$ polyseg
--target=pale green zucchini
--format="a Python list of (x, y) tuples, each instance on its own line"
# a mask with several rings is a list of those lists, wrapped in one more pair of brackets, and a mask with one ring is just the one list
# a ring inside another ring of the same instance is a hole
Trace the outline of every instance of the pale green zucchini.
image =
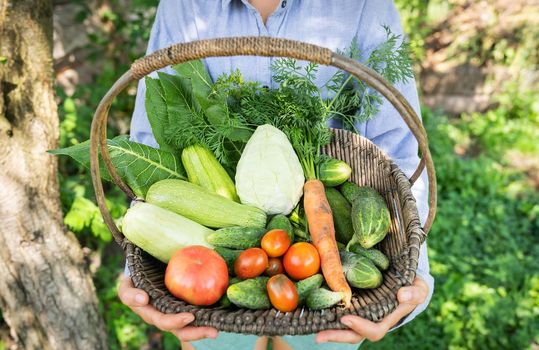
[(183, 165), (186, 171), (189, 181), (206, 189), (210, 192), (215, 193), (232, 200), (236, 202), (240, 202), (234, 183), (226, 171), (210, 150), (203, 146), (198, 145), (194, 145), (183, 149), (181, 157)]
[(151, 203), (174, 212), (205, 226), (215, 228), (221, 228), (234, 226), (249, 227), (265, 227), (266, 223), (266, 214), (261, 210), (257, 208), (237, 203), (229, 199), (206, 190), (200, 186), (182, 180), (169, 179), (159, 181), (152, 185), (148, 191), (146, 197), (146, 202)]
[(139, 202), (128, 209), (122, 221), (122, 231), (126, 238), (139, 247), (151, 255), (163, 262), (167, 263), (175, 252), (180, 249), (190, 245), (200, 245), (212, 248), (212, 246), (206, 242), (206, 237), (214, 231), (182, 216), (152, 204)]

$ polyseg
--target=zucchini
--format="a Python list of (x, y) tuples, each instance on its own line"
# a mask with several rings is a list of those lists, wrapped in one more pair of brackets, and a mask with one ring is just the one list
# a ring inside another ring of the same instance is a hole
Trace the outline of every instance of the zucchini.
[(333, 215), (335, 230), (335, 237), (337, 241), (345, 245), (352, 239), (354, 232), (351, 216), (351, 205), (341, 193), (336, 188), (326, 188), (325, 191), (327, 199), (332, 211)]
[(205, 227), (191, 220), (152, 204), (142, 202), (138, 202), (128, 209), (122, 221), (122, 231), (126, 238), (139, 247), (151, 255), (163, 262), (167, 263), (175, 252), (180, 249), (190, 245), (199, 245), (211, 247), (206, 241), (206, 237), (213, 233), (213, 230)]
[(217, 246), (214, 249), (225, 261), (230, 275), (234, 275), (234, 264), (236, 260), (239, 256), (243, 250), (235, 250)]
[(329, 158), (321, 163), (319, 169), (319, 179), (325, 186), (332, 187), (337, 186), (343, 183), (349, 179), (352, 173), (351, 167), (345, 162), (339, 159)]
[(387, 256), (379, 250), (373, 248), (369, 249), (363, 248), (359, 243), (355, 243), (350, 246), (348, 250), (351, 252), (364, 256), (372, 261), (376, 266), (382, 270), (386, 270), (389, 266), (389, 260)]
[(294, 242), (294, 234), (293, 227), (290, 221), (286, 216), (282, 214), (278, 214), (273, 217), (270, 221), (267, 227), (267, 231), (269, 231), (275, 229), (281, 229), (285, 231), (292, 242)]
[(174, 212), (201, 224), (208, 227), (216, 228), (236, 226), (249, 227), (265, 227), (266, 223), (266, 214), (261, 210), (257, 208), (237, 203), (229, 199), (208, 191), (197, 185), (185, 181), (173, 179), (165, 179), (157, 182), (151, 186), (146, 195), (146, 202), (151, 203)]
[(266, 285), (269, 279), (268, 277), (258, 277), (256, 278), (248, 279), (231, 285), (228, 287), (226, 295), (230, 301), (237, 306), (250, 309), (268, 309), (272, 307), (266, 290)]
[(325, 288), (317, 288), (310, 293), (307, 297), (306, 302), (307, 307), (314, 310), (318, 310), (328, 308), (340, 302), (343, 298), (343, 292), (334, 292), (329, 290)]
[(260, 246), (260, 242), (266, 231), (264, 228), (256, 228), (234, 227), (230, 227), (217, 230), (206, 236), (206, 241), (213, 246), (234, 249), (246, 249)]
[(215, 193), (232, 200), (236, 202), (240, 202), (234, 183), (226, 171), (216, 158), (212, 152), (205, 147), (200, 145), (193, 145), (186, 148), (182, 151), (181, 157), (183, 165), (186, 171), (189, 182), (196, 184), (206, 189), (210, 192)]
[(315, 275), (299, 281), (296, 284), (296, 288), (298, 293), (299, 299), (299, 303), (302, 304), (306, 299), (309, 294), (315, 289), (320, 288), (324, 280), (322, 274), (315, 274)]

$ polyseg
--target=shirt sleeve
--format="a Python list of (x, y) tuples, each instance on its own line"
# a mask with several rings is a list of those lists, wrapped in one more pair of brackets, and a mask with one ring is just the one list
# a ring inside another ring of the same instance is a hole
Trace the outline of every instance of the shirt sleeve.
[[(413, 174), (419, 162), (417, 141), (408, 127), (395, 108), (385, 98), (383, 103), (380, 107), (379, 113), (360, 128), (364, 132), (364, 136), (371, 140), (382, 149), (391, 157), (405, 174), (409, 177)], [(404, 36), (397, 10), (392, 0), (367, 0), (364, 9), (358, 31), (358, 41), (361, 51), (367, 55), (371, 53), (375, 47), (386, 40), (386, 32), (383, 26), (388, 26), (394, 34)], [(401, 321), (400, 326), (410, 321), (427, 307), (431, 299), (434, 287), (434, 280), (430, 273), (426, 242), (421, 246), (418, 267), (416, 274), (424, 280), (429, 286), (429, 295), (425, 302), (417, 307), (408, 317)], [(424, 225), (428, 212), (428, 182), (425, 170), (411, 189), (416, 201), (421, 221)], [(395, 86), (413, 107), (417, 114), (421, 116), (417, 89), (415, 80), (411, 79), (404, 83), (399, 83)]]

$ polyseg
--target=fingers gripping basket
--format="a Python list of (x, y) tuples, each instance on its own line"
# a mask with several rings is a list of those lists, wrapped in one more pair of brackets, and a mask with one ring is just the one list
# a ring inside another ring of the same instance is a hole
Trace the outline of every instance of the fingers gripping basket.
[[(125, 251), (134, 286), (144, 289), (150, 296), (152, 304), (159, 310), (166, 313), (190, 312), (195, 315), (194, 326), (210, 326), (222, 331), (262, 335), (293, 335), (308, 334), (328, 329), (341, 329), (346, 328), (338, 321), (344, 314), (354, 314), (377, 322), (397, 307), (396, 294), (400, 287), (410, 285), (415, 277), (418, 261), (420, 244), (424, 241), (434, 219), (436, 207), (436, 178), (425, 131), (417, 115), (400, 93), (375, 72), (357, 62), (324, 48), (306, 43), (283, 39), (263, 37), (236, 37), (198, 41), (174, 45), (137, 60), (126, 73), (121, 76), (104, 97), (97, 108), (91, 127), (91, 174), (99, 207), (105, 221), (116, 241)], [(367, 185), (376, 188), (385, 198), (391, 213), (392, 225), (389, 233), (379, 247), (391, 260), (390, 268), (383, 273), (384, 281), (379, 288), (368, 290), (354, 290), (351, 308), (339, 306), (319, 311), (298, 308), (295, 312), (283, 314), (274, 309), (265, 310), (229, 309), (193, 306), (175, 298), (166, 289), (164, 283), (165, 265), (148, 255), (126, 239), (114, 223), (105, 203), (105, 199), (98, 161), (99, 152), (114, 182), (131, 198), (135, 197), (130, 188), (120, 179), (112, 165), (106, 143), (106, 128), (109, 109), (114, 98), (130, 83), (166, 66), (211, 56), (235, 56), (240, 55), (289, 57), (333, 66), (347, 71), (381, 93), (398, 111), (416, 138), (422, 157), (417, 169), (410, 179), (376, 146), (365, 138), (347, 131), (335, 130), (334, 141), (323, 150), (326, 154), (346, 161), (353, 169), (352, 181), (360, 185)], [(429, 181), (429, 213), (425, 225), (421, 227), (414, 197), (411, 192), (411, 187), (426, 165)]]

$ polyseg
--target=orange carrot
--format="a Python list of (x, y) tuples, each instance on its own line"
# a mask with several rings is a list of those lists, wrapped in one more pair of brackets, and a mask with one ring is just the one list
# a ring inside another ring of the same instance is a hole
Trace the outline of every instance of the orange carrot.
[(319, 180), (314, 179), (306, 182), (304, 186), (304, 207), (312, 240), (320, 255), (322, 271), (325, 279), (329, 287), (334, 291), (339, 292), (343, 292), (343, 300), (346, 306), (350, 306), (352, 293), (344, 275), (335, 236), (335, 232), (332, 212), (326, 197), (323, 183)]

